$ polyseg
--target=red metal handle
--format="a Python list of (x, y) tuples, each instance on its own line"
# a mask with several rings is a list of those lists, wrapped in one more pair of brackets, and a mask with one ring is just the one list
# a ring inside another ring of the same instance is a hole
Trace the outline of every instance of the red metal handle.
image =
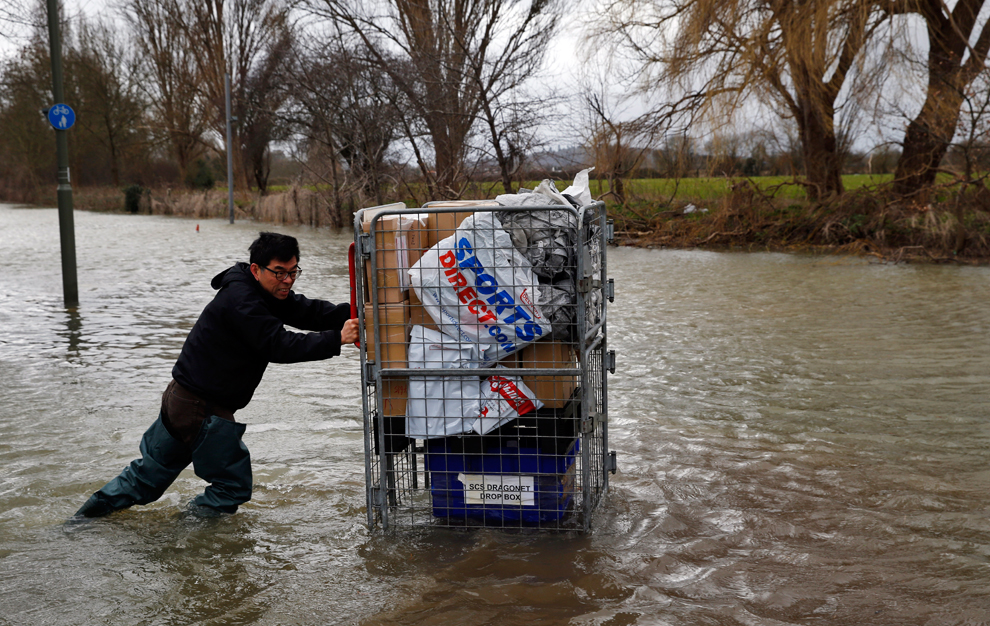
[[(358, 319), (358, 313), (356, 301), (356, 283), (355, 260), (355, 243), (351, 242), (349, 246), (348, 255), (348, 263), (350, 287), (350, 303), (351, 319)], [(355, 346), (360, 347), (360, 341), (356, 341)]]

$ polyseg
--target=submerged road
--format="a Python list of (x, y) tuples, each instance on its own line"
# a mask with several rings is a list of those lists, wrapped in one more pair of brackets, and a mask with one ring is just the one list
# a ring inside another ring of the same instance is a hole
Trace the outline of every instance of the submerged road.
[(81, 624), (330, 624), (493, 625), (762, 624), (895, 625), (986, 624), (990, 616), (990, 268), (875, 265), (859, 259), (788, 255), (609, 249), (609, 267), (617, 285), (608, 334), (619, 365), (610, 380), (611, 446), (620, 464), (591, 535), (420, 530), (388, 537), (365, 528), (364, 458), (357, 351), (326, 362), (271, 367), (250, 406), (238, 413), (254, 463), (256, 497), (235, 516), (210, 521), (186, 517), (181, 507), (201, 490), (202, 482), (187, 470), (161, 501), (80, 526), (63, 527), (63, 521), (137, 454), (137, 441), (155, 416), (182, 341), (211, 294), (210, 277), (244, 256), (258, 230), (277, 229), (300, 238), (305, 275), (296, 288), (306, 295), (340, 301), (347, 299), (346, 233), (218, 220), (198, 221), (165, 217), (76, 213), (81, 308), (71, 314), (63, 310), (56, 209), (0, 209), (0, 625)]

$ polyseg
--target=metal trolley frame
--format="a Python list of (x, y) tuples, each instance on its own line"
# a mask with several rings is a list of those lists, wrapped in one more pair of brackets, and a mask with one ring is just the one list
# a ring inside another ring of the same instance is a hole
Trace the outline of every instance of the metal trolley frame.
[[(591, 531), (593, 514), (608, 489), (609, 474), (616, 471), (615, 453), (608, 451), (608, 373), (615, 373), (615, 353), (608, 349), (607, 306), (614, 298), (614, 284), (607, 276), (606, 251), (613, 232), (601, 201), (581, 207), (549, 206), (505, 207), (482, 203), (432, 203), (410, 210), (395, 204), (358, 211), (354, 223), (355, 249), (353, 275), (357, 309), (361, 324), (361, 375), (368, 527), (387, 530), (421, 527), (473, 527), (526, 528)], [(419, 255), (433, 239), (440, 240), (452, 230), (439, 230), (438, 222), (459, 226), (466, 211), (494, 211), (510, 220), (526, 215), (547, 218), (551, 211), (566, 212), (573, 245), (565, 271), (571, 273), (572, 295), (566, 305), (571, 321), (567, 330), (537, 342), (538, 347), (511, 357), (510, 369), (495, 366), (464, 369), (413, 367), (402, 358), (411, 327), (409, 299), (396, 302), (393, 270), (407, 272), (391, 253), (394, 225), (405, 217), (419, 220)], [(431, 380), (504, 380), (508, 372), (542, 390), (544, 407), (511, 420), (488, 434), (462, 433), (447, 437), (406, 436), (405, 397), (414, 381)], [(496, 475), (506, 492), (522, 490), (529, 504), (508, 504), (502, 500), (519, 496), (469, 492), (468, 482)], [(533, 354), (568, 354), (553, 361), (533, 361)], [(472, 504), (474, 497), (497, 498), (496, 504)]]

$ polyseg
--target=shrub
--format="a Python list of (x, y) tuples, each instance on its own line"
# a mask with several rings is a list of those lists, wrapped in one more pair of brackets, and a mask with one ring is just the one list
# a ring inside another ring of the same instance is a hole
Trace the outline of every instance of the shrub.
[(124, 189), (124, 204), (125, 210), (129, 213), (135, 214), (139, 212), (141, 197), (144, 191), (142, 186), (134, 184), (129, 186)]
[(204, 159), (197, 159), (195, 163), (189, 167), (185, 180), (186, 187), (204, 190), (213, 188), (215, 184), (216, 178), (211, 163)]

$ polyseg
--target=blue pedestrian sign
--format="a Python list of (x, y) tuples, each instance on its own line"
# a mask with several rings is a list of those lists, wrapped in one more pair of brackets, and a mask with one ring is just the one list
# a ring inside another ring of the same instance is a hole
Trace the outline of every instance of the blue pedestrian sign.
[(64, 104), (56, 104), (49, 109), (48, 114), (48, 119), (51, 125), (57, 130), (66, 130), (74, 125), (75, 121), (75, 114), (72, 108)]

